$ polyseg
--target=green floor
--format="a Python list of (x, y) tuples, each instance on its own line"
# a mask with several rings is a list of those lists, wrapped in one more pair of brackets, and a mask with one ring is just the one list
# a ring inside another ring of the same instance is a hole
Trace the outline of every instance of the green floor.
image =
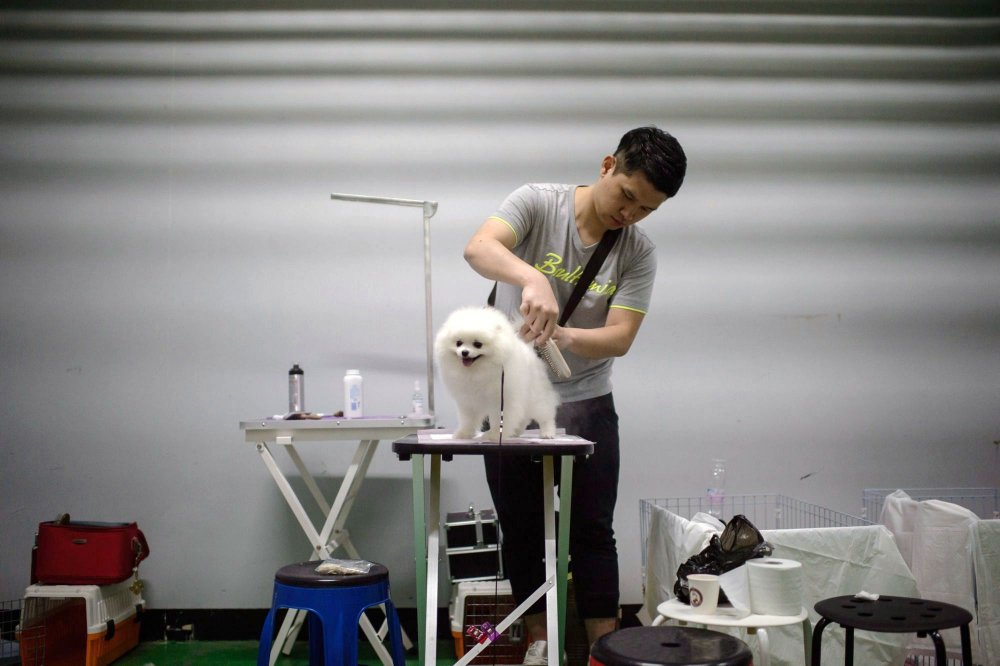
[[(251, 666), (256, 664), (258, 645), (256, 641), (186, 641), (182, 642), (145, 642), (115, 662), (113, 666)], [(308, 649), (304, 641), (296, 644), (291, 655), (279, 659), (276, 666), (308, 666)], [(438, 665), (454, 664), (454, 644), (449, 641), (440, 641), (438, 647)], [(359, 649), (359, 664), (366, 666), (380, 666), (380, 661), (376, 658), (370, 646), (362, 645)], [(406, 662), (407, 666), (419, 664), (415, 654), (407, 656)]]

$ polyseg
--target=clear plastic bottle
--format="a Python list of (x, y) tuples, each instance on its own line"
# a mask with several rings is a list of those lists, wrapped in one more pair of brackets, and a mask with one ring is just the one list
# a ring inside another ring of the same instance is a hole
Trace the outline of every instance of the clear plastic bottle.
[(344, 379), (345, 400), (344, 415), (347, 418), (359, 418), (363, 416), (363, 404), (364, 400), (363, 379), (358, 369), (348, 369)]
[(726, 463), (725, 459), (712, 459), (711, 470), (707, 492), (708, 511), (711, 515), (721, 519), (722, 517), (725, 495)]
[(304, 372), (296, 363), (289, 371), (289, 413), (301, 412), (304, 411)]
[(414, 381), (414, 387), (411, 402), (411, 410), (409, 416), (412, 417), (421, 417), (425, 415), (424, 408), (424, 401), (420, 385), (419, 380)]

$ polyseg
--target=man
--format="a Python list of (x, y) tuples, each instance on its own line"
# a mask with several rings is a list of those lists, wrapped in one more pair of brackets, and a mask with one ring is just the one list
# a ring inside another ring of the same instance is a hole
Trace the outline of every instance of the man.
[[(551, 337), (561, 349), (573, 374), (569, 379), (554, 382), (563, 402), (557, 415), (558, 426), (595, 443), (594, 455), (574, 468), (570, 545), (574, 589), (590, 642), (615, 629), (619, 610), (618, 563), (612, 522), (617, 495), (619, 464), (618, 420), (609, 382), (614, 358), (628, 353), (649, 306), (656, 268), (655, 246), (636, 224), (677, 193), (686, 173), (686, 157), (675, 137), (653, 126), (627, 131), (615, 152), (602, 158), (597, 180), (588, 186), (529, 184), (515, 190), (470, 239), (463, 256), (480, 275), (497, 281), (496, 307), (509, 314), (524, 317), (520, 335), (539, 346)], [(519, 604), (545, 580), (540, 466), (521, 456), (485, 456), (487, 478), (504, 535), (504, 565)], [(589, 258), (606, 232), (621, 229), (620, 236), (565, 326), (557, 326), (559, 314)], [(547, 633), (542, 599), (524, 617), (532, 641), (524, 664), (545, 664)]]

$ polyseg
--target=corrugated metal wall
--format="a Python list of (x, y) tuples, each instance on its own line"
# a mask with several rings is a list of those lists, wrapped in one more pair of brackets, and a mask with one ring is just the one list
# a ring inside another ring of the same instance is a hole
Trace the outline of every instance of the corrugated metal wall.
[[(691, 160), (688, 181), (677, 198), (644, 225), (661, 249), (656, 301), (632, 354), (619, 361), (615, 382), (626, 452), (618, 517), (625, 603), (639, 603), (637, 499), (701, 493), (710, 456), (729, 458), (734, 492), (780, 492), (846, 511), (858, 510), (862, 487), (995, 484), (1000, 400), (1000, 190), (1000, 20), (992, 3), (840, 2), (634, 2), (549, 4), (549, 12), (513, 5), (382, 4), (332, 10), (302, 2), (273, 12), (262, 3), (53, 3), (10, 5), (0, 13), (0, 337), (5, 460), (0, 466), (1, 596), (14, 597), (25, 580), (33, 524), (66, 510), (82, 517), (139, 519), (155, 552), (146, 566), (153, 607), (265, 607), (273, 567), (306, 554), (306, 544), (237, 427), (239, 420), (283, 410), (283, 374), (293, 362), (304, 363), (311, 409), (335, 407), (340, 376), (347, 366), (365, 368), (372, 408), (389, 414), (408, 406), (410, 386), (423, 373), (419, 234), (406, 215), (331, 205), (330, 191), (439, 200), (434, 226), (435, 316), (483, 298), (489, 289), (459, 259), (463, 241), (509, 190), (526, 181), (590, 182), (624, 130), (652, 121), (680, 136)], [(359, 548), (392, 567), (397, 604), (413, 605), (411, 539), (386, 539), (409, 530), (408, 467), (381, 452), (352, 527)], [(458, 461), (443, 493), (446, 507), (489, 504), (476, 463)], [(334, 485), (349, 451), (306, 451)], [(450, 400), (437, 394), (443, 425), (453, 421)]]

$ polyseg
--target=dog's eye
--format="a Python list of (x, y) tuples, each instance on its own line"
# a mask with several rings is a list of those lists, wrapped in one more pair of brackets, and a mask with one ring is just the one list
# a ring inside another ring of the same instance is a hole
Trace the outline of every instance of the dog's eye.
[(463, 341), (462, 340), (458, 340), (456, 343), (457, 348), (458, 347), (460, 347), (463, 345)]
[(477, 341), (473, 343), (473, 346), (477, 349), (478, 349), (482, 348), (483, 344), (483, 343)]

